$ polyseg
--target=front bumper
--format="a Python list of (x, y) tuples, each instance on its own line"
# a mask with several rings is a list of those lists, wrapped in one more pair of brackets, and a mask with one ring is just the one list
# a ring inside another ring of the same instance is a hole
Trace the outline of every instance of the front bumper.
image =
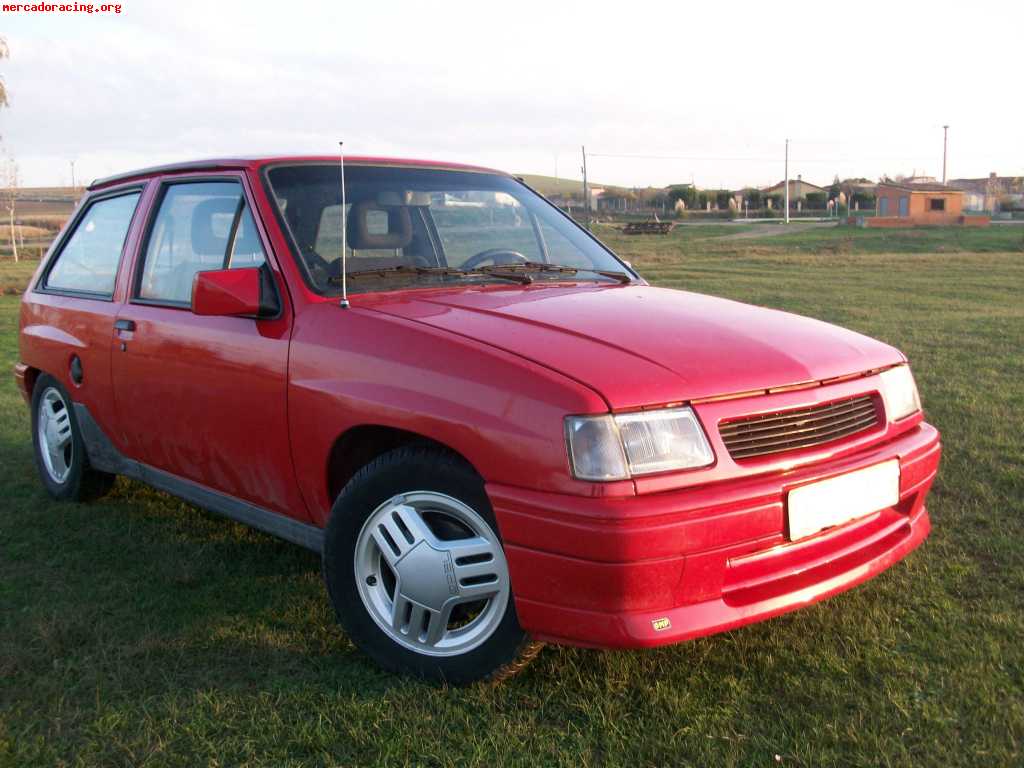
[[(487, 489), (503, 536), (519, 620), (524, 629), (542, 640), (595, 647), (652, 647), (723, 631), (799, 608), (851, 588), (890, 567), (922, 542), (931, 528), (924, 501), (937, 471), (941, 450), (937, 430), (923, 423), (890, 441), (843, 458), (772, 475), (719, 482), (685, 490), (618, 498), (577, 497), (488, 484)], [(901, 462), (899, 504), (795, 542), (785, 538), (785, 501), (788, 488), (873, 465), (896, 457)]]

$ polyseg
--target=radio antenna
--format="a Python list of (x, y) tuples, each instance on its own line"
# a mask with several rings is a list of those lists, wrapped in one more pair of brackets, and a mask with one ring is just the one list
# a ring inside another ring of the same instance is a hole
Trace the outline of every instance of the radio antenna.
[(343, 142), (339, 141), (339, 152), (341, 180), (341, 277), (342, 293), (340, 303), (341, 308), (348, 309), (350, 305), (347, 296), (347, 224), (345, 178), (345, 170)]

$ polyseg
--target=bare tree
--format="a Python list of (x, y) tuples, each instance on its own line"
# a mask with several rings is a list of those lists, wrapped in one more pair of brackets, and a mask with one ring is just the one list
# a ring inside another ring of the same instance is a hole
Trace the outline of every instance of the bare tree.
[(3, 204), (7, 211), (10, 230), (10, 238), (14, 261), (18, 263), (18, 234), (15, 224), (15, 212), (19, 183), (19, 173), (17, 163), (10, 156), (4, 156), (2, 170), (0, 174), (2, 180), (2, 192)]
[[(4, 152), (0, 172), (0, 182), (2, 182), (2, 200), (7, 210), (10, 229), (11, 245), (14, 261), (18, 261), (18, 233), (15, 227), (15, 210), (19, 180), (18, 167), (15, 161)], [(2, 75), (0, 75), (0, 108), (8, 107), (8, 96), (5, 82)], [(0, 36), (0, 60), (10, 57), (9, 48), (5, 39)]]
[[(8, 103), (7, 93), (5, 83), (1, 74), (0, 77), (0, 107), (6, 107)], [(9, 49), (5, 39), (0, 36), (0, 60), (9, 57)]]

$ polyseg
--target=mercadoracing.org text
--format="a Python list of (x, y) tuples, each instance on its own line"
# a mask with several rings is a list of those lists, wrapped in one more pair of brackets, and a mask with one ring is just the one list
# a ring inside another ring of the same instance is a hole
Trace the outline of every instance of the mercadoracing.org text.
[(113, 4), (67, 3), (50, 3), (41, 2), (37, 3), (2, 3), (3, 12), (26, 13), (94, 14), (114, 13), (119, 15), (122, 10), (122, 3)]

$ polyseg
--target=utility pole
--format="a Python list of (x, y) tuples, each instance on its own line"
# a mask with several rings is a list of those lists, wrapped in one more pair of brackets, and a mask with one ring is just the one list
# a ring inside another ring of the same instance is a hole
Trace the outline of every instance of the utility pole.
[(787, 138), (785, 142), (785, 220), (786, 225), (790, 223), (790, 190), (788, 170), (788, 157), (789, 139)]
[(946, 185), (947, 177), (947, 157), (948, 133), (949, 125), (944, 125), (944, 138), (943, 161), (943, 166), (942, 183)]
[(588, 189), (587, 176), (586, 157), (585, 146), (581, 146), (582, 154), (583, 195), (584, 199), (584, 210), (586, 227), (589, 231), (591, 227), (590, 212), (590, 199)]
[(71, 182), (72, 190), (75, 191), (75, 173), (74, 171), (75, 161), (71, 159), (70, 163), (71, 173)]

